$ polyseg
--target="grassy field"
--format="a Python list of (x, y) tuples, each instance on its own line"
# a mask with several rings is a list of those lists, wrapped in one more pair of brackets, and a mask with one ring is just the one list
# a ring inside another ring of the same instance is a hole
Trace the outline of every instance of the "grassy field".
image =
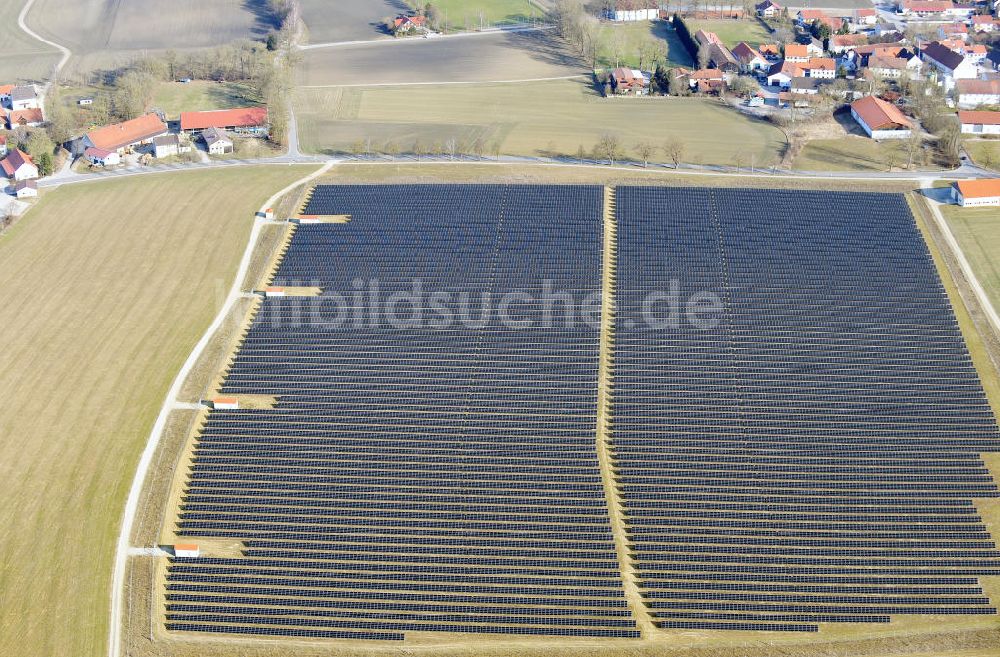
[(564, 44), (549, 33), (500, 34), (471, 38), (428, 40), (415, 39), (382, 47), (360, 45), (304, 51), (298, 83), (306, 87), (441, 82), (477, 82), (547, 78), (588, 73), (586, 66), (573, 55)]
[[(411, 151), (418, 139), (424, 147), (451, 139), (471, 142), (479, 138), (488, 145), (499, 144), (501, 153), (519, 155), (559, 154), (574, 155), (581, 146), (589, 152), (603, 133), (616, 133), (629, 151), (645, 140), (658, 147), (668, 136), (677, 135), (687, 143), (686, 162), (731, 164), (734, 152), (740, 151), (748, 163), (751, 154), (759, 167), (777, 161), (785, 139), (780, 131), (768, 123), (753, 121), (713, 101), (695, 98), (607, 99), (600, 97), (586, 81), (564, 80), (534, 83), (340, 89), (301, 89), (296, 112), (303, 148), (318, 152), (346, 151), (358, 140), (373, 139), (379, 146), (389, 139), (404, 151)], [(665, 157), (659, 148), (653, 159), (661, 162)]]
[(458, 30), (477, 29), (481, 27), (503, 23), (520, 22), (543, 17), (543, 12), (530, 0), (434, 0), (433, 4), (439, 9), (445, 22), (449, 29)]
[(996, 207), (972, 208), (964, 208), (950, 204), (942, 206), (942, 212), (971, 266), (995, 308), (1000, 309), (1000, 228), (997, 223), (1000, 212)]
[(26, 20), (35, 31), (69, 48), (74, 55), (67, 66), (67, 73), (81, 72), (121, 64), (148, 51), (182, 50), (214, 46), (244, 37), (259, 38), (273, 28), (262, 9), (263, 3), (257, 0), (171, 0), (168, 10), (160, 0), (37, 0)]
[(988, 166), (994, 170), (1000, 170), (1000, 140), (969, 139), (963, 142), (963, 144), (973, 161), (981, 166)]
[(159, 85), (153, 99), (152, 106), (165, 112), (168, 119), (178, 119), (181, 111), (197, 111), (252, 106), (257, 105), (252, 89), (246, 84), (234, 82), (221, 83), (196, 80), (189, 83), (171, 82), (164, 82)]
[(38, 205), (0, 241), (0, 321), (4, 327), (4, 346), (0, 353), (0, 391), (5, 401), (0, 412), (0, 489), (6, 501), (0, 514), (0, 542), (3, 546), (3, 567), (0, 571), (0, 654), (21, 656), (70, 655), (93, 657), (103, 654), (106, 641), (110, 575), (119, 520), (134, 468), (171, 380), (220, 305), (247, 240), (252, 214), (270, 193), (307, 172), (310, 167), (260, 167), (151, 176), (68, 186), (44, 193)]
[[(809, 141), (792, 165), (794, 169), (802, 171), (888, 171), (888, 152), (893, 152), (895, 157), (894, 170), (902, 169), (907, 163), (906, 144), (898, 142), (888, 141), (880, 143), (866, 137), (850, 135), (836, 139), (822, 139)], [(934, 170), (939, 168), (932, 166), (923, 166), (922, 162), (916, 162), (914, 168), (921, 170)]]
[(733, 47), (741, 41), (746, 41), (753, 45), (772, 42), (773, 38), (762, 24), (756, 20), (713, 19), (707, 20), (689, 19), (685, 21), (693, 35), (698, 29), (715, 32), (727, 46)]
[(609, 67), (616, 66), (616, 59), (620, 65), (639, 67), (639, 46), (644, 40), (651, 39), (661, 43), (666, 41), (666, 62), (669, 67), (680, 66), (691, 67), (695, 62), (681, 43), (674, 29), (665, 21), (651, 22), (642, 21), (625, 23), (602, 23), (600, 32), (599, 65)]
[(25, 2), (18, 0), (8, 0), (0, 4), (0, 23), (6, 27), (3, 36), (3, 47), (0, 51), (0, 84), (29, 80), (40, 81), (47, 77), (59, 58), (58, 51), (23, 32), (17, 25), (17, 17)]

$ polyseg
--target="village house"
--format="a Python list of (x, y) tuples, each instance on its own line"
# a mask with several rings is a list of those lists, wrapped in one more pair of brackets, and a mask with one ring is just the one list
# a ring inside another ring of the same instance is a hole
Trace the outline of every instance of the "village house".
[(923, 48), (921, 53), (923, 61), (929, 64), (943, 75), (945, 89), (949, 90), (953, 87), (956, 80), (969, 79), (974, 79), (978, 77), (978, 72), (975, 64), (960, 54), (955, 52), (938, 42), (932, 42)]
[(687, 77), (691, 88), (700, 93), (718, 93), (725, 88), (727, 80), (724, 73), (718, 69), (700, 69), (689, 73)]
[(957, 113), (961, 128), (961, 132), (965, 134), (986, 135), (1000, 135), (1000, 111), (960, 111)]
[(973, 79), (963, 79), (956, 82), (955, 92), (957, 97), (957, 104), (959, 108), (970, 109), (985, 105), (987, 106), (1000, 105), (1000, 79), (985, 80)]
[(645, 95), (649, 92), (650, 78), (640, 70), (623, 67), (619, 67), (610, 72), (610, 81), (612, 92), (616, 95), (631, 95), (638, 96)]
[(37, 188), (37, 183), (34, 178), (18, 181), (14, 186), (14, 195), (19, 199), (37, 197), (38, 193)]
[(905, 117), (898, 107), (876, 96), (866, 96), (851, 103), (851, 113), (853, 117), (861, 126), (868, 136), (874, 139), (883, 139), (906, 138), (910, 136), (912, 127), (911, 121)]
[(30, 157), (18, 148), (8, 153), (6, 157), (0, 161), (0, 167), (7, 178), (18, 181), (37, 178), (39, 174), (38, 169)]
[(906, 16), (912, 16), (920, 18), (940, 18), (952, 9), (953, 3), (949, 0), (897, 0), (897, 11)]
[(152, 152), (157, 159), (177, 155), (179, 154), (180, 144), (178, 135), (174, 134), (167, 134), (156, 137), (151, 140)]
[(745, 73), (754, 73), (769, 69), (771, 63), (749, 44), (745, 42), (741, 42), (730, 51), (739, 63), (740, 72)]
[(855, 9), (851, 18), (851, 25), (857, 28), (862, 28), (876, 25), (878, 21), (878, 15), (876, 9), (872, 8), (858, 8), (860, 9)]
[(938, 35), (940, 39), (959, 39), (965, 41), (968, 37), (968, 27), (962, 23), (949, 23), (938, 26)]
[(391, 31), (395, 36), (402, 36), (408, 34), (426, 33), (428, 30), (426, 16), (398, 16), (394, 19)]
[(789, 89), (791, 84), (791, 80), (796, 77), (803, 77), (802, 71), (799, 67), (798, 63), (787, 60), (776, 63), (769, 69), (766, 80), (769, 86), (777, 86), (783, 89)]
[(976, 15), (972, 17), (971, 22), (973, 31), (979, 33), (991, 33), (1000, 30), (1000, 20), (992, 16), (984, 15)]
[(784, 61), (792, 63), (808, 61), (810, 54), (805, 44), (786, 44), (784, 51)]
[(982, 44), (970, 44), (958, 39), (951, 39), (939, 41), (941, 45), (964, 57), (969, 61), (977, 65), (985, 61), (988, 55), (988, 50), (986, 46)]
[(120, 155), (115, 151), (111, 151), (95, 147), (90, 147), (85, 150), (83, 154), (84, 158), (94, 165), (98, 165), (107, 168), (107, 167), (116, 166), (120, 163)]
[(268, 131), (268, 115), (266, 107), (250, 107), (222, 110), (181, 112), (180, 119), (180, 131), (194, 133), (212, 127), (218, 128), (244, 134), (266, 135)]
[(0, 135), (0, 157), (5, 157), (8, 151), (7, 146), (7, 139), (6, 135)]
[(764, 1), (755, 5), (755, 10), (758, 16), (766, 19), (778, 17), (784, 15), (785, 11), (784, 7), (773, 0), (762, 0)]
[(798, 11), (795, 16), (795, 21), (803, 25), (808, 25), (817, 20), (820, 20), (828, 16), (824, 10), (804, 8)]
[(828, 50), (834, 54), (840, 54), (868, 43), (868, 39), (867, 35), (861, 34), (848, 34), (840, 35), (836, 34), (830, 37), (828, 45)]
[(758, 44), (757, 49), (756, 47), (757, 52), (771, 63), (782, 60), (781, 48), (776, 43), (768, 43), (766, 44)]
[(910, 66), (911, 61), (917, 61), (917, 70), (919, 70), (919, 60), (916, 58), (907, 59), (898, 57), (880, 56), (874, 56), (869, 58), (868, 63), (868, 68), (882, 78), (898, 80), (902, 77), (904, 73), (909, 73), (913, 71)]
[(212, 127), (201, 132), (201, 137), (205, 144), (207, 152), (212, 155), (221, 155), (234, 152), (234, 144), (224, 130)]
[(822, 79), (809, 77), (796, 77), (791, 80), (789, 90), (792, 94), (813, 95), (818, 94), (821, 86), (824, 82)]
[(0, 104), (5, 105), (10, 105), (10, 95), (16, 85), (12, 84), (6, 84), (4, 85), (0, 85)]
[(802, 71), (804, 76), (808, 77), (828, 79), (834, 79), (836, 76), (836, 62), (831, 58), (816, 57), (809, 59), (805, 62), (798, 64), (799, 69)]
[(1000, 179), (996, 178), (989, 179), (965, 180), (952, 183), (952, 198), (954, 202), (963, 207), (994, 206), (1000, 205)]
[(92, 147), (109, 151), (114, 151), (121, 155), (138, 145), (147, 143), (156, 137), (167, 134), (168, 130), (166, 124), (154, 112), (123, 122), (109, 125), (90, 131), (77, 141), (74, 147), (74, 152), (81, 153)]
[(7, 122), (9, 130), (13, 130), (19, 127), (36, 127), (40, 126), (44, 123), (44, 119), (42, 109), (38, 107), (19, 110), (13, 110), (7, 113)]
[(10, 108), (14, 111), (41, 108), (41, 103), (36, 88), (32, 85), (26, 85), (22, 86), (16, 86), (10, 91), (9, 98)]
[(611, 20), (618, 22), (623, 22), (651, 20), (657, 20), (659, 17), (659, 3), (655, 0), (616, 0), (613, 6), (606, 11), (606, 17)]

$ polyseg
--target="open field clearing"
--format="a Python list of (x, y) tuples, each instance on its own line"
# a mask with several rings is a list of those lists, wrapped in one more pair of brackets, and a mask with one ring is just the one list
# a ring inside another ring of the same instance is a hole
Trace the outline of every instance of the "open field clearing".
[(232, 82), (222, 83), (199, 80), (195, 80), (188, 83), (172, 82), (160, 83), (153, 98), (152, 106), (165, 112), (168, 120), (178, 119), (181, 111), (202, 111), (259, 105), (253, 98), (253, 91), (247, 84)]
[(244, 37), (258, 38), (274, 27), (267, 22), (262, 0), (173, 0), (168, 9), (156, 0), (131, 0), (124, 2), (113, 0), (37, 0), (27, 18), (27, 23), (37, 32), (69, 48), (74, 54), (67, 67), (69, 72), (82, 72), (126, 63), (130, 58), (149, 51), (182, 50), (217, 45)]
[(753, 45), (770, 42), (773, 40), (765, 27), (755, 19), (738, 20), (732, 19), (686, 19), (685, 21), (693, 35), (698, 29), (715, 32), (727, 46), (733, 47), (741, 41), (746, 41)]
[(5, 402), (0, 414), (0, 470), (5, 503), (0, 522), (4, 555), (0, 586), (5, 595), (0, 613), (0, 654), (30, 657), (56, 654), (96, 656), (103, 654), (107, 633), (110, 574), (121, 511), (136, 462), (173, 376), (217, 311), (249, 236), (252, 214), (268, 195), (311, 169), (305, 166), (237, 169), (152, 176), (68, 186), (48, 193), (0, 242), (0, 320), (6, 328), (0, 367), (5, 374), (0, 383)]
[(304, 51), (299, 83), (305, 87), (464, 81), (481, 82), (555, 77), (585, 74), (587, 69), (558, 38), (548, 32), (528, 32), (436, 40), (413, 39), (406, 42), (378, 45), (362, 45)]
[(407, 12), (408, 8), (402, 0), (301, 0), (302, 17), (307, 29), (308, 41), (312, 43), (364, 40), (391, 37), (382, 27), (383, 19)]
[[(694, 65), (694, 61), (680, 41), (675, 31), (668, 22), (662, 21), (648, 22), (642, 21), (625, 23), (602, 23), (600, 34), (599, 64), (609, 67), (624, 65), (636, 67), (640, 66), (639, 47), (643, 41), (650, 39), (666, 43), (666, 62), (669, 67), (680, 66), (690, 67)], [(647, 62), (643, 62), (646, 68), (650, 68)]]
[[(688, 162), (711, 164), (731, 164), (734, 153), (740, 151), (748, 165), (752, 156), (757, 166), (766, 166), (777, 161), (785, 138), (773, 125), (748, 119), (718, 103), (695, 98), (605, 99), (595, 93), (588, 81), (562, 80), (536, 83), (300, 90), (297, 110), (302, 148), (317, 152), (347, 152), (356, 141), (371, 138), (378, 146), (390, 139), (404, 151), (411, 151), (418, 139), (423, 148), (451, 139), (473, 141), (479, 138), (491, 147), (499, 143), (501, 153), (514, 155), (575, 154), (581, 146), (589, 152), (604, 132), (616, 132), (629, 152), (639, 143), (650, 138), (650, 126), (660, 126), (653, 143), (658, 147), (668, 136), (679, 136), (686, 141)], [(665, 156), (659, 149), (652, 159), (663, 162)]]
[(0, 4), (0, 23), (7, 27), (4, 31), (4, 46), (0, 54), (0, 84), (24, 80), (42, 81), (47, 76), (60, 57), (56, 50), (32, 37), (20, 29), (17, 23), (17, 18), (24, 4), (23, 0), (9, 0)]

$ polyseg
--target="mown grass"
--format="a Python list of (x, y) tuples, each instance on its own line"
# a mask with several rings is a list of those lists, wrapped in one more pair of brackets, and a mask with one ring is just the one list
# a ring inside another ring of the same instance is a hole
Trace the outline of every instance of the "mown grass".
[(1000, 170), (1000, 140), (970, 139), (963, 142), (964, 146), (973, 161), (980, 166), (986, 167), (995, 170)]
[(435, 0), (432, 4), (437, 7), (449, 30), (479, 29), (481, 25), (486, 27), (497, 24), (520, 22), (542, 18), (544, 15), (537, 5), (529, 0)]
[(305, 174), (311, 167), (242, 168), (148, 176), (67, 186), (44, 193), (37, 206), (0, 240), (0, 323), (4, 328), (4, 343), (0, 353), (0, 493), (6, 501), (0, 513), (0, 541), (3, 565), (0, 569), (0, 654), (30, 657), (54, 655), (99, 656), (106, 650), (111, 571), (122, 509), (140, 452), (172, 379), (220, 305), (246, 243), (254, 212), (272, 191)]
[(995, 308), (1000, 309), (1000, 223), (1000, 211), (997, 207), (965, 208), (950, 204), (941, 206), (942, 213), (972, 268)]
[[(603, 23), (600, 29), (600, 42), (598, 54), (598, 62), (600, 66), (611, 67), (618, 65), (636, 67), (640, 66), (639, 48), (643, 41), (651, 40), (665, 44), (666, 54), (666, 65), (670, 67), (682, 66), (689, 67), (694, 66), (694, 61), (682, 44), (674, 29), (666, 21), (640, 21), (624, 23)], [(646, 62), (641, 62), (647, 70), (653, 68)]]
[(172, 82), (163, 82), (158, 85), (153, 99), (152, 106), (165, 112), (168, 120), (178, 119), (181, 111), (202, 111), (259, 105), (252, 89), (247, 84), (235, 82), (222, 83), (203, 80), (195, 80), (188, 83)]
[[(901, 140), (880, 142), (864, 137), (851, 135), (834, 139), (819, 139), (810, 141), (805, 145), (793, 164), (794, 170), (802, 171), (888, 171), (891, 151), (894, 171), (904, 170), (907, 160), (907, 145)], [(918, 153), (914, 159), (913, 170), (940, 170), (937, 166), (925, 166), (921, 160), (922, 154)]]
[(773, 38), (764, 26), (755, 19), (686, 19), (685, 22), (693, 35), (699, 29), (716, 33), (724, 44), (732, 48), (742, 40), (754, 45), (773, 42)]
[(752, 120), (715, 101), (698, 98), (602, 98), (587, 81), (563, 80), (529, 83), (299, 90), (297, 112), (302, 148), (315, 152), (349, 152), (354, 144), (371, 139), (375, 148), (390, 142), (404, 152), (412, 151), (418, 141), (423, 148), (453, 140), (470, 143), (478, 139), (511, 155), (575, 155), (581, 147), (589, 153), (604, 133), (615, 134), (631, 158), (637, 145), (646, 141), (656, 146), (652, 161), (666, 161), (660, 146), (670, 135), (686, 142), (686, 163), (732, 164), (734, 153), (741, 152), (746, 164), (752, 156), (758, 167), (777, 162), (784, 144), (784, 134), (770, 123)]

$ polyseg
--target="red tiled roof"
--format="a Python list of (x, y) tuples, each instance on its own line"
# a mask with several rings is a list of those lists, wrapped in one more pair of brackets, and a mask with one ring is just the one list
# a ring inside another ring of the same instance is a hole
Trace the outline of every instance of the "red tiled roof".
[(962, 79), (956, 81), (956, 87), (959, 94), (992, 95), (1000, 95), (1000, 80), (982, 80)]
[(835, 60), (831, 58), (814, 57), (806, 61), (797, 65), (803, 69), (836, 70), (836, 64)]
[(721, 71), (717, 69), (702, 69), (691, 72), (688, 77), (694, 80), (722, 80), (723, 76)]
[(90, 147), (84, 150), (84, 156), (88, 158), (104, 159), (108, 156), (113, 152), (105, 149)]
[(808, 50), (806, 45), (800, 44), (787, 44), (785, 47), (785, 57), (808, 57)]
[(166, 132), (168, 128), (157, 115), (150, 113), (131, 120), (102, 127), (87, 133), (88, 138), (94, 146), (107, 150), (116, 150), (145, 140)]
[(831, 46), (835, 45), (844, 46), (862, 45), (867, 43), (867, 35), (861, 34), (845, 34), (841, 35), (833, 35), (830, 39)]
[(958, 181), (955, 183), (964, 198), (979, 198), (1000, 196), (1000, 179), (995, 178), (991, 179), (983, 179)]
[(1000, 111), (959, 111), (958, 116), (960, 123), (967, 124), (1000, 125)]
[(906, 9), (917, 12), (943, 12), (952, 8), (953, 3), (946, 0), (903, 0), (902, 6)]
[(25, 125), (40, 123), (44, 120), (41, 108), (31, 108), (29, 109), (11, 111), (8, 118), (11, 128), (22, 123)]
[(397, 17), (394, 21), (394, 28), (398, 28), (405, 23), (411, 23), (415, 26), (423, 26), (426, 20), (425, 16), (403, 16)]
[(897, 125), (907, 128), (911, 128), (911, 123), (902, 113), (899, 108), (875, 96), (866, 96), (852, 103), (851, 107), (872, 130), (893, 129)]
[(822, 10), (818, 9), (801, 9), (799, 14), (804, 21), (810, 21), (822, 19), (826, 17), (826, 13)]
[(25, 164), (34, 165), (29, 155), (18, 149), (14, 149), (0, 162), (0, 166), (3, 170), (7, 177), (13, 177), (17, 169)]
[(745, 42), (741, 42), (731, 50), (732, 54), (739, 60), (745, 62), (757, 58), (764, 59), (757, 50)]
[(3, 85), (0, 85), (0, 95), (5, 95), (3, 96), (9, 95), (16, 85), (12, 84), (7, 84)]
[(875, 8), (860, 8), (855, 10), (855, 16), (859, 17), (877, 16)]
[(213, 127), (221, 128), (240, 127), (253, 127), (262, 126), (267, 123), (267, 107), (249, 107), (224, 110), (193, 112), (182, 112), (180, 116), (181, 130), (198, 130)]

